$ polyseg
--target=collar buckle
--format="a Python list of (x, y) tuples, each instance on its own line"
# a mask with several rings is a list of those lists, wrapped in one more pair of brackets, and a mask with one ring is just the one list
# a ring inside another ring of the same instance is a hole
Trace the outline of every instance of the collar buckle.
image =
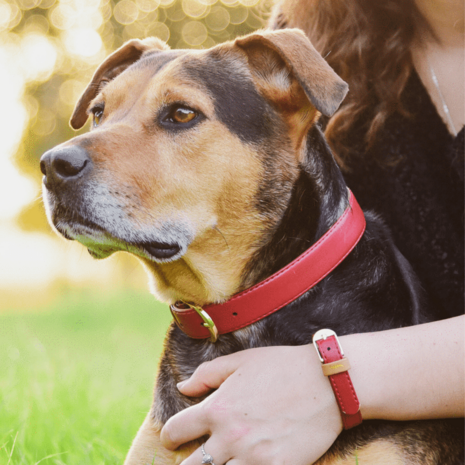
[(202, 325), (207, 328), (210, 333), (210, 340), (213, 344), (218, 340), (219, 332), (213, 320), (207, 312), (202, 308), (186, 302), (181, 301), (190, 308), (196, 311), (202, 320), (203, 321)]

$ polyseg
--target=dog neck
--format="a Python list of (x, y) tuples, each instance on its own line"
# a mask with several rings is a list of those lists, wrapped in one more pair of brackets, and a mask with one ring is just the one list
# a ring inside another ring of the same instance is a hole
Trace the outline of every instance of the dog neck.
[(256, 252), (246, 266), (239, 291), (246, 289), (267, 278), (287, 265), (309, 248), (334, 224), (348, 205), (347, 187), (328, 145), (319, 127), (315, 124), (307, 135), (304, 160), (301, 166), (300, 174), (294, 186), (288, 207), (280, 221), (273, 230), (269, 232), (267, 243)]
[[(203, 239), (207, 246), (202, 246), (200, 253), (196, 253), (195, 247), (184, 257), (172, 263), (161, 265), (146, 262), (146, 266), (152, 279), (152, 291), (161, 300), (171, 304), (180, 300), (202, 306), (227, 300), (233, 295), (255, 285), (287, 265), (309, 248), (333, 225), (343, 212), (348, 204), (348, 195), (345, 183), (329, 148), (320, 129), (315, 125), (306, 136), (303, 161), (295, 175), (295, 182), (289, 186), (287, 206), (282, 207), (282, 213), (264, 227), (258, 216), (247, 208), (233, 220), (234, 228), (232, 233), (225, 227), (219, 231), (212, 228)], [(273, 199), (257, 198), (254, 203), (273, 203)], [(242, 226), (236, 225), (243, 220)], [(235, 231), (243, 231), (239, 235)]]

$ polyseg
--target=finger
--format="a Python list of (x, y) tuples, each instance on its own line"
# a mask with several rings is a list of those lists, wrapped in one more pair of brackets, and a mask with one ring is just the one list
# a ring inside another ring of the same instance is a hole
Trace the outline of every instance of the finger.
[(174, 450), (183, 444), (201, 437), (210, 434), (210, 430), (205, 413), (203, 411), (202, 404), (197, 404), (197, 405), (187, 408), (169, 419), (162, 429), (160, 438), (163, 446), (170, 450)]
[[(204, 459), (208, 459), (207, 454), (213, 459), (213, 465), (223, 465), (227, 463), (229, 464), (232, 462), (228, 461), (230, 457), (224, 448), (212, 437), (207, 442), (203, 444), (203, 447), (205, 454), (202, 451), (202, 447), (200, 447), (195, 451), (186, 459), (180, 465), (198, 465), (202, 464)], [(211, 463), (210, 461), (205, 463)]]
[(242, 354), (239, 352), (230, 355), (219, 357), (209, 362), (206, 362), (199, 366), (190, 378), (177, 386), (181, 393), (187, 396), (194, 397), (198, 397), (207, 393), (211, 390), (219, 387), (230, 375), (236, 371), (240, 364), (242, 359)]

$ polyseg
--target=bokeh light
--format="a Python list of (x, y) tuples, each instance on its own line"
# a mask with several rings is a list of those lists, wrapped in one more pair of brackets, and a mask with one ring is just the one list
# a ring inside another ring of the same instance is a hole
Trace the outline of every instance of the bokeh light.
[(136, 3), (138, 8), (140, 12), (148, 13), (153, 11), (157, 9), (160, 5), (160, 1), (154, 0), (137, 0)]
[(221, 31), (225, 30), (230, 23), (230, 14), (224, 7), (218, 6), (217, 7), (213, 7), (205, 22), (211, 31)]
[(43, 81), (49, 79), (54, 69), (57, 59), (57, 51), (53, 42), (43, 35), (35, 33), (23, 36), (21, 47), (21, 64), (24, 75), (28, 81)]
[(196, 0), (182, 0), (182, 9), (184, 13), (188, 16), (192, 18), (200, 18), (204, 17), (208, 14), (209, 10), (209, 6), (205, 4), (201, 3)]
[(170, 38), (170, 31), (168, 27), (165, 23), (159, 22), (153, 22), (155, 23), (151, 24), (149, 29), (148, 30), (148, 36), (153, 36), (157, 37), (166, 42), (168, 42)]
[(53, 9), (50, 14), (50, 20), (52, 24), (56, 29), (63, 30), (70, 28), (74, 25), (76, 18), (76, 12), (70, 5), (66, 4), (60, 4)]
[(15, 28), (19, 24), (21, 20), (23, 15), (21, 10), (18, 6), (14, 4), (10, 4), (4, 1), (0, 1), (0, 30), (6, 30)]
[(235, 25), (239, 25), (243, 23), (247, 20), (248, 16), (248, 9), (244, 7), (239, 7), (232, 9), (229, 11), (230, 17), (230, 24)]
[(122, 0), (114, 7), (113, 14), (117, 22), (123, 25), (127, 25), (132, 23), (136, 21), (138, 17), (139, 13), (138, 7), (133, 1), (129, 0)]
[(67, 49), (69, 52), (82, 57), (91, 57), (96, 55), (102, 48), (102, 41), (100, 35), (94, 29), (86, 28), (73, 28), (66, 32), (64, 41)]
[(21, 8), (24, 10), (26, 10), (34, 8), (39, 6), (41, 2), (40, 0), (18, 0), (17, 2), (20, 8)]
[(207, 29), (203, 23), (198, 21), (190, 21), (183, 26), (182, 35), (184, 40), (188, 45), (193, 46), (197, 46), (202, 44), (208, 38), (208, 33)]
[(240, 1), (238, 2), (247, 7), (251, 7), (256, 6), (259, 2), (261, 0), (238, 0)]

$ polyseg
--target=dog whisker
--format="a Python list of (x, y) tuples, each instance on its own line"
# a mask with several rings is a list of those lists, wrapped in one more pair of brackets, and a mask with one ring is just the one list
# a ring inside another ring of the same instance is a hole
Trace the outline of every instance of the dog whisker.
[(230, 248), (225, 236), (224, 235), (219, 229), (217, 226), (214, 226), (213, 229), (220, 233), (224, 240), (228, 249), (228, 253), (230, 253)]

